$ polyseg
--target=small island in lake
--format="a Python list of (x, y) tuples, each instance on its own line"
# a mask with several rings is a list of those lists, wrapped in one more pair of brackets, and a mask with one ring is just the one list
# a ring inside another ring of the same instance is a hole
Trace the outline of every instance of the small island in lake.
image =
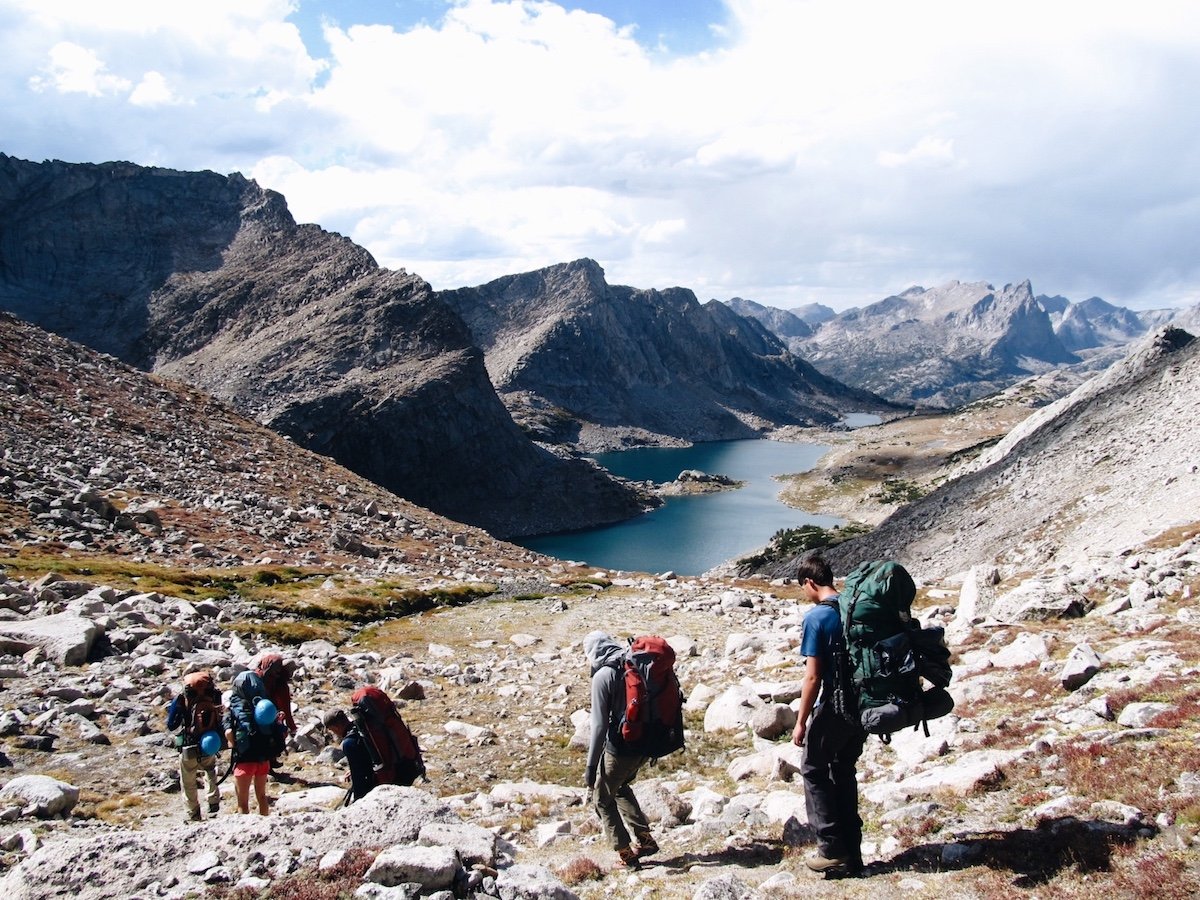
[(674, 481), (663, 483), (657, 487), (656, 492), (661, 496), (685, 496), (711, 493), (742, 488), (746, 482), (732, 479), (725, 475), (705, 473), (697, 470), (683, 470)]

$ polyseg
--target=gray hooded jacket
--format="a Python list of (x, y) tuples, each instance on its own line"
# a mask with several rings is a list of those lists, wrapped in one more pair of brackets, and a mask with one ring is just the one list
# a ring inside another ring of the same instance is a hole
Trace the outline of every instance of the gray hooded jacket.
[(620, 745), (615, 733), (625, 706), (625, 686), (621, 662), (629, 649), (603, 632), (593, 631), (584, 638), (583, 647), (591, 669), (591, 729), (585, 777), (587, 786), (593, 786), (601, 755), (606, 748), (615, 754), (620, 752)]

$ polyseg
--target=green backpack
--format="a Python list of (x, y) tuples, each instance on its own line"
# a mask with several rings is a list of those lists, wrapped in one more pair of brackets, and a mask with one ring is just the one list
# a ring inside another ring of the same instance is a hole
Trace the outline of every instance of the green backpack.
[[(945, 689), (951, 680), (950, 654), (941, 627), (922, 628), (911, 618), (911, 605), (917, 591), (914, 581), (901, 564), (890, 561), (873, 561), (861, 564), (846, 578), (838, 599), (847, 659), (847, 664), (858, 721), (867, 732), (880, 735), (887, 744), (892, 733), (908, 726), (922, 726), (928, 736), (927, 721), (950, 713), (955, 702)], [(929, 689), (922, 688), (922, 678), (932, 683)]]

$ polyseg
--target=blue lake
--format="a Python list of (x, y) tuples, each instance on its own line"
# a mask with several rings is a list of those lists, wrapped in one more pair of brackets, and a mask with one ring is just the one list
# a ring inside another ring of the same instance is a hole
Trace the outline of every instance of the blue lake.
[(765, 545), (777, 530), (808, 524), (830, 527), (843, 521), (832, 517), (811, 515), (781, 503), (777, 496), (783, 485), (770, 476), (808, 471), (828, 448), (822, 445), (753, 440), (700, 443), (688, 448), (646, 448), (597, 455), (594, 459), (617, 475), (636, 480), (671, 481), (683, 470), (694, 469), (747, 482), (742, 488), (712, 494), (668, 499), (662, 507), (638, 518), (602, 528), (521, 540), (520, 544), (547, 555), (606, 568), (656, 573), (667, 571), (693, 576)]

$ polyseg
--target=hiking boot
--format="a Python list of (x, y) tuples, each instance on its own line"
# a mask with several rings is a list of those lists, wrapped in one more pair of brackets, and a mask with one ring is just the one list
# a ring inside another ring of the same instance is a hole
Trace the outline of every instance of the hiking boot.
[(210, 803), (208, 806), (208, 812), (210, 815), (214, 815), (218, 813), (219, 809), (219, 803)]
[(637, 835), (637, 845), (634, 847), (636, 856), (639, 860), (645, 858), (656, 855), (660, 849), (657, 843), (650, 832), (646, 832)]
[(805, 859), (805, 866), (813, 872), (824, 873), (836, 869), (847, 870), (852, 861), (850, 857), (827, 857), (821, 850)]
[(202, 821), (201, 813), (199, 808), (189, 811), (189, 821), (193, 822), (197, 822)]
[(638, 854), (633, 848), (629, 847), (621, 848), (617, 851), (619, 859), (618, 866), (624, 868), (635, 869), (639, 867)]

